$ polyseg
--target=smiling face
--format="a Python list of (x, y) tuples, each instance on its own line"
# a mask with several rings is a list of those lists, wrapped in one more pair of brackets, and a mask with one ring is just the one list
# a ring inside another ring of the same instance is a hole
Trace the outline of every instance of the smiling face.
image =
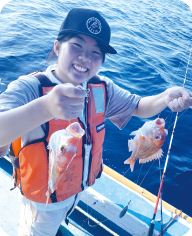
[(56, 40), (54, 46), (54, 51), (58, 58), (57, 66), (55, 70), (55, 77), (63, 83), (71, 83), (75, 85), (75, 86), (80, 84), (88, 80), (94, 76), (98, 71), (103, 61), (103, 56), (101, 51), (96, 41), (92, 38), (88, 36), (82, 34), (78, 34), (78, 35), (72, 38), (65, 42), (61, 43)]

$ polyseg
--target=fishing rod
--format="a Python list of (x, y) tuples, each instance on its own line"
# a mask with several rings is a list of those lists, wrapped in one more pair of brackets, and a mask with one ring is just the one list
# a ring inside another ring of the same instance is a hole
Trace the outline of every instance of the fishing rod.
[[(171, 137), (169, 145), (168, 152), (166, 157), (166, 161), (164, 167), (163, 174), (161, 179), (160, 186), (158, 194), (156, 203), (154, 211), (153, 217), (150, 224), (149, 230), (147, 236), (152, 236), (153, 234), (155, 223), (155, 221), (157, 210), (158, 205), (160, 196), (162, 189), (164, 179), (166, 170), (167, 168), (168, 161), (169, 159), (170, 151), (172, 144), (174, 134), (177, 121), (178, 117), (178, 111), (175, 118), (174, 126), (173, 128)], [(192, 45), (191, 47), (188, 61), (188, 63), (185, 76), (183, 84), (183, 89), (186, 81), (186, 80), (189, 64), (191, 56), (192, 49)]]
[(159, 235), (158, 233), (158, 236), (162, 236), (164, 234), (162, 234), (168, 227), (177, 217), (181, 215), (182, 211), (180, 209), (178, 213), (176, 212), (175, 216), (171, 219), (171, 220), (165, 227)]

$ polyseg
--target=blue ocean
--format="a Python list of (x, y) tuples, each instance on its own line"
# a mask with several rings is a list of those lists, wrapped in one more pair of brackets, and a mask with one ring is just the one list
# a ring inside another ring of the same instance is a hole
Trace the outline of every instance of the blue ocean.
[[(141, 96), (148, 96), (160, 93), (172, 86), (182, 86), (186, 72), (192, 41), (192, 13), (187, 5), (179, 0), (119, 0), (88, 1), (80, 0), (14, 0), (5, 5), (0, 14), (0, 91), (4, 92), (10, 82), (16, 80), (19, 76), (46, 69), (45, 60), (57, 36), (61, 24), (69, 10), (76, 7), (84, 7), (98, 10), (110, 24), (112, 32), (111, 44), (116, 48), (119, 54), (107, 56), (105, 62), (100, 70), (100, 74), (108, 77), (121, 87)], [(167, 153), (176, 113), (171, 112), (167, 107), (158, 117), (166, 119), (166, 127), (169, 133), (163, 146), (164, 155), (160, 162), (156, 161), (140, 165), (137, 160), (133, 173), (124, 162), (131, 154), (128, 150), (128, 144), (127, 140), (131, 138), (130, 133), (139, 128), (149, 119), (142, 119), (133, 117), (124, 129), (120, 130), (109, 121), (106, 121), (106, 136), (104, 146), (104, 163), (113, 169), (157, 196), (160, 183), (160, 170), (162, 171)], [(163, 188), (163, 200), (186, 213), (192, 217), (192, 118), (192, 108), (179, 113), (172, 145)], [(190, 60), (185, 87), (192, 92), (192, 59)]]

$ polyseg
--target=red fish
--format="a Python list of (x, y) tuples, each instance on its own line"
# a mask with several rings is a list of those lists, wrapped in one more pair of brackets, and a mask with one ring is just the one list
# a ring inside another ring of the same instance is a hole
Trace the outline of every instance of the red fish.
[(131, 157), (124, 162), (124, 164), (130, 164), (131, 171), (133, 171), (135, 162), (138, 158), (139, 159), (139, 163), (145, 163), (151, 161), (151, 160), (160, 158), (162, 156), (163, 152), (161, 148), (165, 140), (165, 138), (168, 132), (165, 128), (165, 123), (164, 119), (157, 118), (155, 120), (147, 122), (138, 130), (131, 133), (131, 135), (135, 135), (134, 139), (128, 140), (128, 143), (129, 151), (133, 151)]
[(84, 134), (85, 133), (78, 122), (75, 122), (71, 124), (65, 129), (61, 130), (55, 132), (51, 135), (48, 147), (50, 151), (49, 152), (49, 171), (48, 186), (48, 190), (46, 194), (47, 198), (47, 200), (46, 205), (48, 202), (50, 194), (54, 192), (57, 188), (57, 186), (63, 174), (68, 168), (71, 162), (75, 156), (77, 151), (77, 147), (79, 142), (81, 138)]

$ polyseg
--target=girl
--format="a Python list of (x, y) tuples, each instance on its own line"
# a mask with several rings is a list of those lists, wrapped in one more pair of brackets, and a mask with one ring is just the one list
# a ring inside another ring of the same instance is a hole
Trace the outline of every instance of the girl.
[[(10, 155), (15, 169), (15, 186), (19, 185), (22, 195), (22, 204), (18, 235), (52, 236), (56, 234), (62, 220), (70, 214), (78, 202), (82, 191), (93, 184), (102, 172), (102, 147), (105, 131), (105, 119), (108, 119), (121, 129), (125, 126), (132, 116), (151, 117), (159, 113), (168, 106), (173, 111), (181, 111), (192, 105), (191, 93), (185, 89), (178, 87), (170, 88), (158, 95), (143, 98), (120, 88), (107, 78), (96, 75), (104, 61), (106, 53), (117, 54), (116, 50), (110, 45), (110, 27), (103, 17), (96, 10), (75, 8), (71, 10), (61, 26), (57, 39), (54, 44), (52, 53), (49, 60), (56, 54), (57, 61), (55, 65), (49, 66), (45, 72), (27, 76), (23, 76), (9, 85), (7, 90), (0, 97), (0, 156), (6, 155), (11, 145), (11, 151)], [(70, 166), (61, 180), (58, 188), (50, 197), (50, 201), (47, 208), (45, 204), (48, 179), (48, 166), (47, 159), (48, 155), (46, 149), (51, 134), (57, 130), (66, 128), (73, 121), (78, 121), (87, 132), (78, 147), (77, 155), (70, 164)]]

